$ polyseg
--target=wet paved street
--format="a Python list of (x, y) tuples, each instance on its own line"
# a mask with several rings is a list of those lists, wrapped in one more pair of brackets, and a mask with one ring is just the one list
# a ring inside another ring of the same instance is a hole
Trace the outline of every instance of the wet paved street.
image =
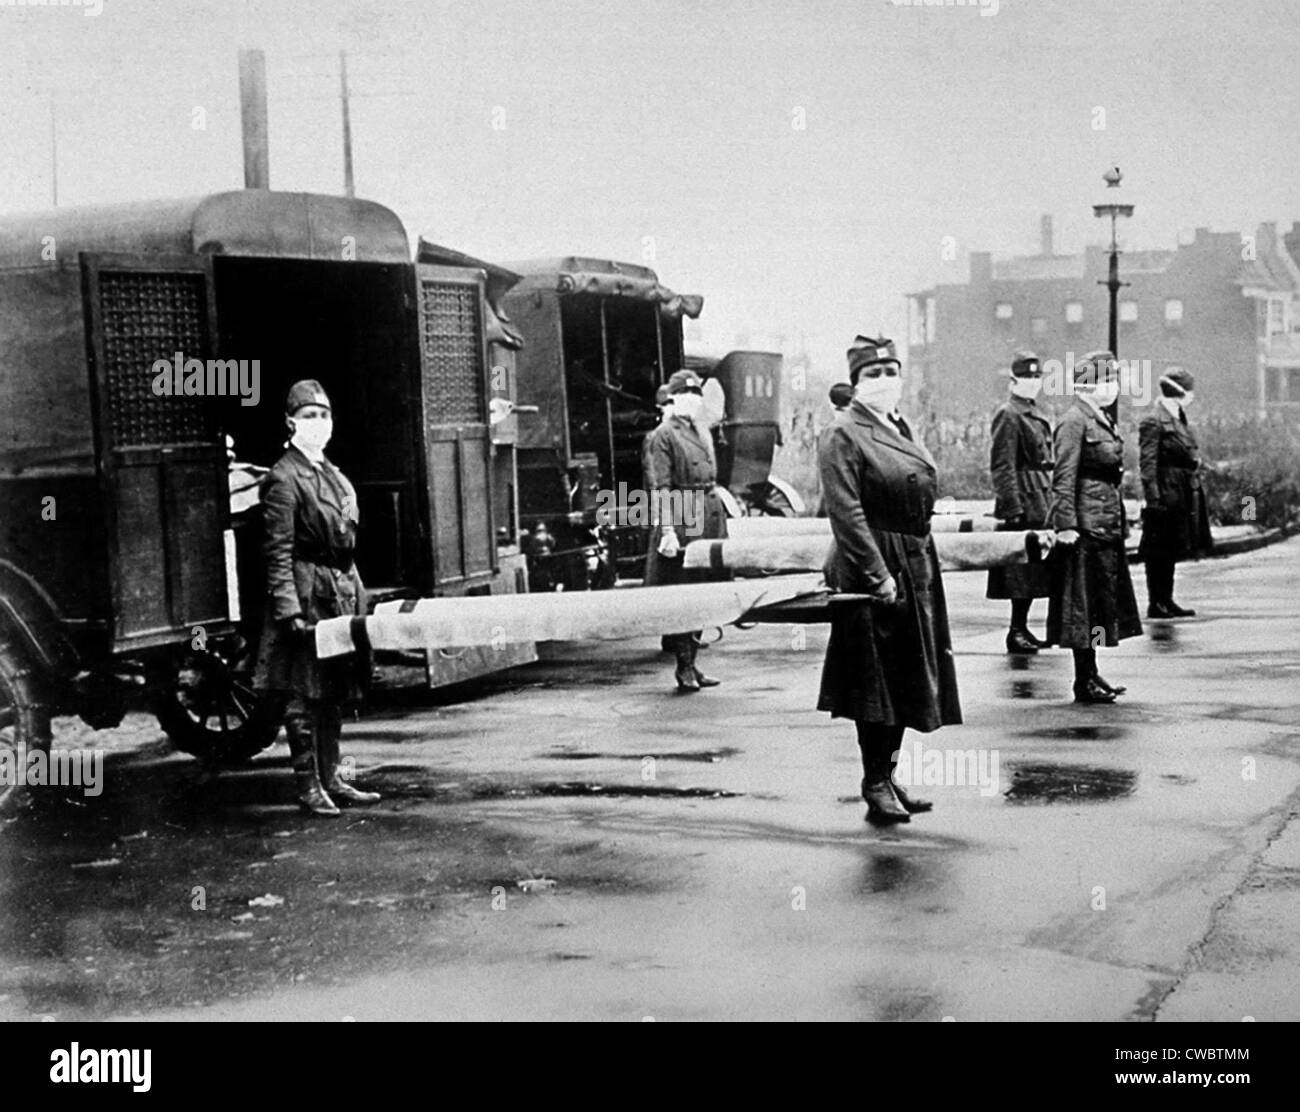
[(889, 832), (864, 826), (852, 729), (814, 711), (825, 627), (733, 629), (700, 660), (725, 686), (689, 698), (670, 694), (671, 670), (655, 642), (558, 646), (546, 662), (488, 681), (461, 702), (413, 689), (391, 694), (345, 731), (344, 748), (385, 803), (334, 821), (309, 820), (294, 810), (283, 742), (244, 770), (208, 778), (193, 760), (174, 754), (143, 715), (98, 736), (69, 725), (60, 742), (110, 748), (103, 796), (36, 799), (0, 824), (0, 1018), (530, 1018), (1193, 1019), (1300, 1019), (1300, 538), (1278, 546), (1180, 571), (1178, 595), (1200, 618), (1147, 625), (1147, 635), (1101, 654), (1103, 674), (1131, 689), (1114, 708), (1072, 706), (1068, 653), (1013, 659), (1003, 654), (1004, 604), (984, 601), (982, 573), (946, 576), (966, 725), (921, 738), (924, 749), (982, 750), (997, 784), (924, 786), (937, 809)]

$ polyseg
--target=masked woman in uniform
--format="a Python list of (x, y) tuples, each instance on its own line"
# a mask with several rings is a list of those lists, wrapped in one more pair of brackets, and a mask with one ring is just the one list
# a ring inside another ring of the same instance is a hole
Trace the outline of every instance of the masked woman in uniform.
[[(991, 473), (996, 498), (994, 514), (1000, 521), (999, 529), (1019, 531), (1045, 528), (1050, 499), (1053, 462), (1052, 431), (1050, 421), (1035, 405), (1042, 386), (1042, 367), (1035, 353), (1020, 350), (1013, 356), (1009, 400), (999, 407), (992, 420)], [(1050, 570), (1041, 562), (992, 568), (989, 572), (986, 598), (1011, 600), (1011, 621), (1005, 644), (1009, 654), (1031, 654), (1046, 646), (1027, 629), (1032, 600), (1051, 596)]]
[[(643, 450), (643, 463), (651, 505), (652, 525), (644, 582), (647, 586), (685, 583), (683, 548), (692, 539), (726, 537), (725, 512), (716, 491), (716, 463), (711, 433), (703, 420), (703, 380), (692, 371), (682, 369), (671, 376), (666, 388), (671, 402), (661, 423), (647, 438)], [(664, 648), (674, 653), (676, 661), (675, 677), (678, 691), (686, 694), (721, 683), (696, 668), (700, 631), (668, 634), (663, 640)]]
[(1055, 460), (1049, 521), (1057, 536), (1052, 555), (1053, 592), (1048, 606), (1048, 641), (1074, 651), (1074, 701), (1087, 704), (1110, 703), (1126, 689), (1110, 685), (1097, 671), (1096, 645), (1116, 646), (1123, 638), (1140, 635), (1142, 630), (1125, 551), (1125, 521), (1121, 490), (1123, 443), (1108, 409), (1119, 399), (1118, 365), (1112, 352), (1102, 351), (1087, 354), (1073, 369), (1074, 402), (1059, 421), (1054, 434)]
[(870, 601), (832, 602), (830, 638), (823, 671), (818, 709), (854, 721), (864, 772), (862, 787), (869, 823), (903, 822), (932, 806), (892, 781), (905, 729), (923, 732), (962, 722), (943, 586), (929, 522), (937, 490), (934, 460), (898, 410), (901, 393), (900, 365), (892, 341), (858, 336), (847, 354), (854, 398), (819, 439), (819, 466), (825, 507), (834, 537), (826, 567), (827, 584), (835, 591), (870, 596)]
[(300, 807), (315, 815), (338, 816), (336, 803), (367, 804), (378, 802), (379, 794), (357, 790), (340, 776), (341, 706), (361, 698), (368, 658), (360, 653), (325, 661), (317, 660), (309, 624), (337, 616), (365, 616), (365, 593), (353, 559), (359, 518), (356, 494), (349, 480), (323, 455), (333, 428), (331, 402), (318, 381), (304, 379), (291, 387), (286, 400), (286, 424), (291, 435), (286, 452), (263, 479), (260, 496), (265, 527), (264, 554), (267, 591), (256, 687), (287, 697), (286, 728)]
[(1149, 603), (1148, 618), (1159, 619), (1192, 617), (1196, 612), (1177, 605), (1172, 597), (1176, 562), (1209, 554), (1212, 546), (1208, 512), (1199, 474), (1201, 464), (1196, 438), (1187, 421), (1186, 408), (1192, 401), (1194, 377), (1182, 368), (1173, 368), (1159, 380), (1161, 395), (1152, 413), (1140, 421), (1140, 468), (1144, 494), (1143, 527), (1139, 553), (1145, 564)]

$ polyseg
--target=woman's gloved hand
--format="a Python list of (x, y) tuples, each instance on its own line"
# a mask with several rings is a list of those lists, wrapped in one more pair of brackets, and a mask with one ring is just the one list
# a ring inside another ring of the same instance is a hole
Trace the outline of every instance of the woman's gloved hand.
[(897, 583), (890, 575), (872, 595), (873, 600), (886, 605), (893, 605), (897, 602), (898, 596)]
[(1057, 532), (1055, 539), (1057, 544), (1066, 546), (1070, 546), (1076, 543), (1079, 538), (1078, 530), (1070, 529)]
[(665, 558), (675, 558), (681, 553), (681, 547), (674, 529), (671, 526), (663, 529), (657, 549), (657, 554)]

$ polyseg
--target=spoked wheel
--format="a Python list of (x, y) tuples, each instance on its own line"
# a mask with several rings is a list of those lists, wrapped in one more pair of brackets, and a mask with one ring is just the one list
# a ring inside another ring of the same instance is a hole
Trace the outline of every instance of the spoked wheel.
[(13, 801), (20, 779), (18, 765), (32, 749), (49, 749), (51, 737), (49, 709), (42, 701), (36, 675), (25, 655), (12, 641), (0, 637), (0, 812)]
[(154, 710), (162, 728), (177, 748), (211, 764), (227, 765), (243, 763), (275, 742), (285, 708), (281, 699), (253, 690), (252, 682), (255, 648), (239, 636), (226, 642), (183, 653), (159, 679)]

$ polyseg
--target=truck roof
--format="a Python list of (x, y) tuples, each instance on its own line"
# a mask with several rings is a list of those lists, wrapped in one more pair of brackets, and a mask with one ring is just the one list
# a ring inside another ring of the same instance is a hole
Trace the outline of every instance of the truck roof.
[(567, 256), (506, 263), (507, 267), (522, 278), (511, 293), (540, 289), (556, 291), (563, 295), (580, 294), (624, 297), (660, 303), (663, 311), (672, 316), (698, 317), (702, 310), (703, 298), (697, 295), (681, 295), (661, 285), (654, 270), (640, 265), (579, 256)]
[(577, 256), (566, 256), (551, 258), (541, 258), (503, 264), (510, 269), (525, 278), (553, 277), (566, 273), (581, 273), (617, 275), (654, 282), (658, 280), (655, 271), (645, 266), (611, 260)]
[(375, 202), (329, 195), (261, 190), (237, 190), (187, 198), (52, 209), (42, 212), (0, 216), (0, 270), (49, 266), (47, 246), (51, 236), (58, 259), (75, 259), (79, 252), (189, 255), (193, 254), (393, 263), (411, 263), (406, 231), (394, 212)]

